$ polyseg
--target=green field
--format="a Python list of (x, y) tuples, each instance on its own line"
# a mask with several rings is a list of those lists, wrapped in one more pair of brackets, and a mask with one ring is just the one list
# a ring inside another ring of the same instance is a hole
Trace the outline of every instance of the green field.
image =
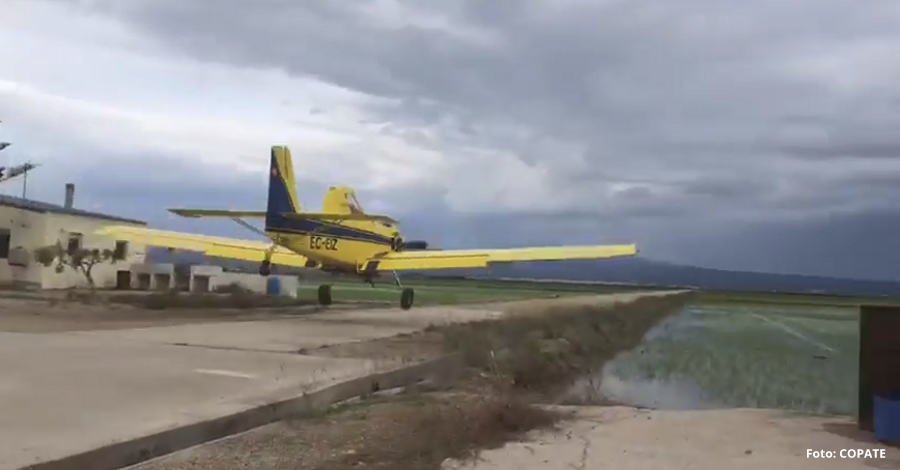
[(863, 297), (805, 294), (780, 293), (730, 292), (714, 291), (701, 291), (699, 300), (705, 304), (721, 304), (730, 305), (737, 304), (741, 305), (750, 304), (774, 304), (784, 306), (839, 306), (856, 308), (861, 304), (900, 304), (900, 298), (892, 297)]
[(618, 357), (607, 370), (606, 392), (614, 395), (628, 393), (640, 396), (644, 401), (655, 400), (664, 407), (709, 406), (780, 408), (817, 413), (854, 414), (856, 410), (858, 339), (857, 311), (852, 307), (815, 306), (799, 307), (795, 304), (725, 303), (700, 303), (690, 306), (652, 331), (639, 349)]

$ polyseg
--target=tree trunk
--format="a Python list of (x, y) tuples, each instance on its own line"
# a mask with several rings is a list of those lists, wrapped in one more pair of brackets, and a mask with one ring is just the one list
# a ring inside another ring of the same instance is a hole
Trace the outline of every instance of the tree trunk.
[(94, 281), (92, 277), (92, 269), (94, 265), (93, 263), (86, 265), (81, 265), (82, 271), (87, 281), (90, 290), (95, 290), (95, 285)]

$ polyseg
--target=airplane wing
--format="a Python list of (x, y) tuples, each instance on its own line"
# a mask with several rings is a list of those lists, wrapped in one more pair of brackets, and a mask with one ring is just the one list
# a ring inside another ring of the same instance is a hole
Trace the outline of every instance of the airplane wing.
[(603, 259), (632, 256), (638, 253), (636, 245), (626, 245), (567, 246), (553, 247), (541, 247), (497, 249), (450, 250), (391, 252), (381, 257), (365, 260), (363, 271), (387, 271), (474, 268), (485, 268), (490, 263), (525, 261), (550, 261), (584, 259)]
[[(159, 230), (129, 226), (106, 226), (96, 231), (97, 234), (144, 245), (201, 252), (207, 256), (261, 262), (264, 258), (265, 252), (271, 245), (263, 241), (244, 240), (185, 233)], [(277, 247), (273, 253), (271, 260), (275, 265), (303, 267), (306, 265), (307, 258), (282, 247)]]

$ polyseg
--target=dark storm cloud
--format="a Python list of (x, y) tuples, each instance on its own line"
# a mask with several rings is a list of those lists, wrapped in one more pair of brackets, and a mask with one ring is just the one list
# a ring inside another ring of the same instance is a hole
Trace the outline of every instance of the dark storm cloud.
[[(695, 0), (668, 2), (660, 0), (600, 1), (478, 0), (401, 2), (133, 0), (126, 2), (90, 2), (94, 11), (123, 19), (177, 54), (244, 67), (275, 67), (297, 76), (314, 76), (339, 85), (396, 100), (376, 109), (388, 132), (436, 149), (473, 145), (513, 154), (527, 164), (545, 169), (552, 190), (583, 202), (554, 215), (542, 213), (505, 223), (489, 216), (418, 216), (422, 230), (445, 226), (451, 233), (467, 226), (471, 233), (448, 236), (463, 241), (558, 239), (564, 229), (583, 234), (608, 226), (624, 227), (662, 256), (680, 260), (712, 251), (718, 240), (736, 264), (769, 259), (757, 253), (777, 245), (779, 223), (788, 231), (783, 240), (831, 233), (835, 219), (876, 227), (886, 207), (900, 200), (900, 160), (894, 158), (900, 148), (900, 74), (889, 58), (900, 52), (900, 6), (896, 2), (836, 0), (754, 1)], [(862, 230), (838, 237), (823, 236), (821, 243), (847, 243), (851, 236), (884, 237), (883, 230)], [(752, 217), (755, 222), (736, 231), (735, 220)], [(792, 248), (785, 253), (780, 269), (790, 269)], [(755, 247), (746, 254), (727, 240)], [(418, 125), (438, 131), (428, 135), (410, 128)], [(814, 263), (798, 262), (803, 269), (815, 271)], [(438, 200), (433, 215), (446, 213)]]
[[(137, 0), (94, 6), (130, 22), (176, 51), (196, 58), (250, 67), (277, 67), (296, 75), (310, 75), (364, 92), (398, 99), (397, 105), (380, 110), (387, 120), (397, 123), (436, 126), (445, 142), (475, 142), (514, 153), (527, 163), (547, 165), (553, 184), (589, 194), (608, 180), (648, 182), (669, 187), (679, 195), (668, 199), (669, 205), (713, 205), (723, 210), (765, 202), (757, 196), (777, 179), (768, 168), (781, 159), (885, 158), (896, 154), (899, 113), (897, 87), (834, 92), (832, 69), (816, 70), (817, 64), (853, 59), (847, 48), (868, 41), (897, 41), (897, 7), (889, 2), (860, 3), (844, 0), (781, 2), (658, 1), (555, 2), (543, 1), (381, 2), (279, 1), (233, 2)], [(797, 198), (801, 212), (821, 195), (821, 209), (827, 209), (831, 198), (817, 191), (828, 178), (811, 169), (807, 179), (792, 181), (795, 193), (810, 193), (771, 201), (773, 208), (785, 209)], [(538, 144), (548, 139), (581, 146), (570, 160)], [(662, 209), (648, 197), (648, 207), (629, 206), (627, 210), (656, 213)], [(837, 69), (839, 73), (865, 76), (879, 71)], [(717, 182), (710, 180), (729, 170), (741, 176)], [(795, 133), (784, 123), (794, 121)]]

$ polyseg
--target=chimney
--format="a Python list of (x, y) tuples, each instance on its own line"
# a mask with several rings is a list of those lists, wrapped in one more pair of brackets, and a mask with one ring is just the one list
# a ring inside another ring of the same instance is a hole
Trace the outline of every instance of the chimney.
[(65, 186), (65, 196), (64, 207), (68, 209), (73, 209), (74, 199), (75, 185), (72, 183), (67, 183)]

